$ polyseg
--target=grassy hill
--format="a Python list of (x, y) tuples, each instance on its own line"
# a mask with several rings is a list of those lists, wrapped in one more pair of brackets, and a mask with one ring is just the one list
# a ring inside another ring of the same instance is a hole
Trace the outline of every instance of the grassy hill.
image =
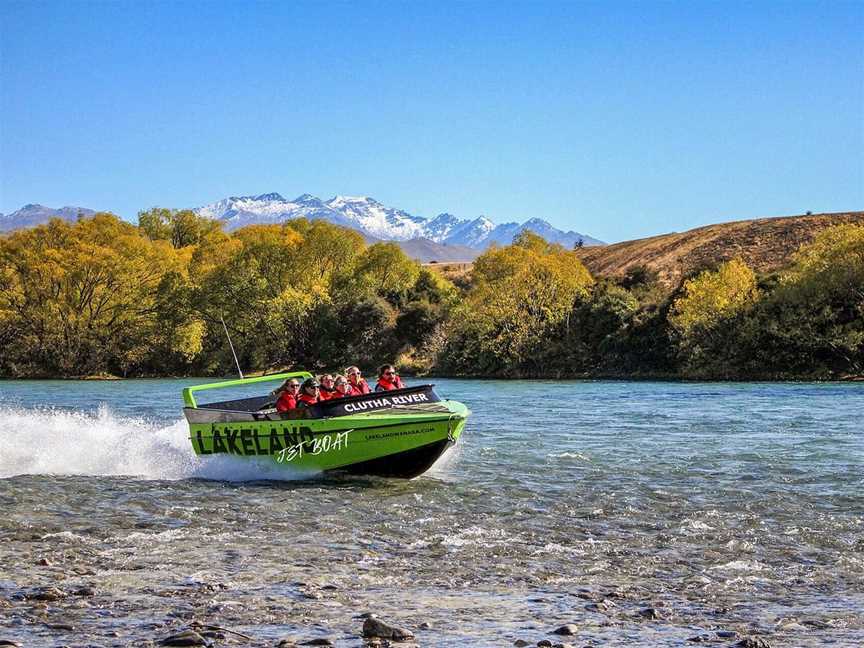
[(818, 232), (828, 227), (844, 223), (864, 223), (864, 212), (854, 212), (821, 214), (736, 221), (706, 226), (680, 233), (673, 233), (602, 246), (584, 248), (579, 252), (583, 261), (594, 276), (622, 276), (630, 269), (641, 265), (658, 273), (660, 282), (670, 287), (677, 286), (682, 278), (738, 256), (757, 272), (767, 272), (786, 266), (800, 246), (810, 242)]

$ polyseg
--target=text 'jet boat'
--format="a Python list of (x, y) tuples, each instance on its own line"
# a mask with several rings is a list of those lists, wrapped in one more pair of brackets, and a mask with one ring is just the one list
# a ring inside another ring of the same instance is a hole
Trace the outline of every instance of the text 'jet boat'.
[(280, 413), (275, 408), (275, 398), (270, 395), (201, 404), (196, 403), (195, 393), (207, 390), (240, 387), (251, 384), (295, 378), (303, 380), (312, 376), (307, 372), (293, 372), (193, 386), (183, 389), (184, 412), (190, 428), (190, 439), (197, 455), (226, 454), (247, 457), (265, 457), (279, 465), (310, 472), (338, 471), (346, 473), (405, 478), (413, 478), (428, 470), (443, 453), (460, 438), (470, 411), (463, 403), (439, 398), (431, 384), (324, 401), (307, 408)]

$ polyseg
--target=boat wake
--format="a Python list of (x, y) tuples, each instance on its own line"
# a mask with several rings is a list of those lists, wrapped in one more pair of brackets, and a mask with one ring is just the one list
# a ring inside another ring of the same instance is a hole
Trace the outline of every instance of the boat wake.
[(182, 420), (166, 425), (140, 418), (119, 416), (103, 405), (95, 413), (47, 408), (38, 409), (0, 406), (0, 478), (37, 474), (106, 476), (131, 476), (155, 480), (174, 480), (195, 478), (225, 481), (290, 480), (309, 477), (308, 473), (295, 472), (266, 460), (257, 461), (226, 456), (198, 458), (189, 443), (187, 423)]

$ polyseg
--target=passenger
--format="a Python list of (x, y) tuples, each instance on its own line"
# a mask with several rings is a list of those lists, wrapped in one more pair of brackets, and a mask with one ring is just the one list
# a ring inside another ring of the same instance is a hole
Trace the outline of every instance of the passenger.
[(355, 366), (351, 366), (346, 369), (346, 376), (352, 388), (352, 395), (359, 395), (371, 393), (371, 390), (367, 382), (361, 376), (361, 372), (359, 368)]
[(334, 382), (335, 388), (333, 399), (343, 398), (355, 395), (352, 387), (345, 376), (341, 375), (337, 375)]
[(378, 380), (375, 387), (376, 392), (400, 389), (404, 388), (404, 385), (397, 374), (393, 365), (385, 364), (380, 367), (378, 371)]
[(319, 402), (319, 390), (320, 384), (313, 378), (308, 378), (303, 382), (300, 395), (297, 400), (297, 407), (302, 408), (309, 407)]
[(325, 374), (320, 377), (320, 400), (323, 401), (330, 400), (336, 396), (333, 376), (329, 374)]
[(297, 408), (297, 403), (300, 384), (298, 380), (294, 378), (290, 378), (283, 383), (274, 393), (277, 397), (276, 408), (279, 413)]

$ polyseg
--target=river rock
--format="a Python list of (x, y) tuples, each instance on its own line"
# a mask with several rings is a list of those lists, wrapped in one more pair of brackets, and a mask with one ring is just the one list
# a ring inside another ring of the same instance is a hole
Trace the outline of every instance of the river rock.
[(649, 607), (639, 610), (636, 614), (638, 617), (649, 620), (657, 620), (662, 618), (661, 613), (657, 609), (652, 607)]
[(419, 629), (425, 630), (429, 630), (433, 628), (432, 627), (431, 623), (427, 622), (423, 622), (419, 625)]
[(42, 557), (39, 561), (38, 560), (36, 565), (49, 567), (54, 565), (52, 564), (48, 558), (46, 558)]
[(396, 626), (392, 626), (373, 616), (365, 618), (363, 625), (362, 633), (364, 637), (378, 637), (386, 639), (393, 639), (399, 641), (409, 640), (414, 639), (414, 634), (408, 630)]
[(56, 601), (64, 599), (66, 597), (66, 593), (58, 588), (49, 586), (41, 588), (28, 597), (35, 600), (46, 601)]
[(328, 638), (315, 638), (303, 642), (299, 645), (318, 646), (335, 646), (334, 642)]
[(72, 592), (73, 595), (79, 596), (90, 597), (95, 596), (95, 588), (88, 586), (80, 586), (82, 587), (75, 588)]
[(736, 644), (735, 643), (736, 648), (772, 648), (769, 642), (759, 637), (746, 637)]
[(73, 625), (66, 623), (50, 623), (46, 624), (48, 628), (53, 630), (72, 631), (75, 629)]
[(565, 624), (552, 631), (552, 634), (563, 635), (573, 635), (577, 634), (578, 630), (578, 626), (574, 624)]
[(11, 640), (7, 639), (0, 639), (0, 647), (9, 647), (20, 648), (22, 644), (16, 641)]
[(552, 648), (552, 642), (546, 639), (541, 640), (536, 643), (538, 648)]
[(161, 640), (159, 644), (166, 646), (205, 646), (209, 645), (206, 639), (198, 633), (190, 630), (188, 630), (172, 635)]
[(594, 603), (590, 603), (585, 606), (585, 610), (596, 612), (605, 612), (613, 607), (617, 607), (613, 600), (607, 599), (602, 599)]
[(526, 646), (530, 645), (530, 642), (520, 639), (516, 639), (513, 645), (518, 648), (523, 648)]

